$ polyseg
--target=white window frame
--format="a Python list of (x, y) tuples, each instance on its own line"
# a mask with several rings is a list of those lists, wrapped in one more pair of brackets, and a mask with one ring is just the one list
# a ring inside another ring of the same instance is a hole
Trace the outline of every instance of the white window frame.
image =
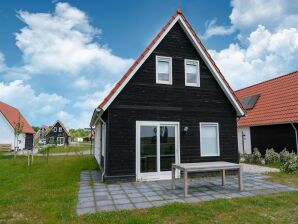
[(54, 132), (57, 132), (57, 127), (54, 127)]
[[(159, 84), (163, 84), (172, 85), (172, 59), (171, 57), (161, 56), (156, 56), (156, 83)], [(158, 62), (160, 61), (164, 61), (169, 62), (169, 81), (163, 81), (158, 79)]]
[[(200, 87), (200, 62), (197, 60), (185, 59), (184, 62), (185, 78), (185, 86)], [(187, 64), (189, 64), (196, 65), (197, 67), (197, 82), (195, 83), (188, 83), (187, 80), (187, 74), (186, 70)]]
[[(57, 146), (62, 146), (65, 145), (65, 138), (64, 137), (57, 137), (57, 141), (56, 144), (57, 144)], [(60, 143), (58, 144), (58, 142)], [(63, 140), (63, 141), (62, 141)], [(63, 142), (63, 143), (62, 143)]]
[[(219, 134), (219, 124), (215, 122), (200, 122), (200, 156), (203, 157), (215, 157), (220, 156), (220, 151)], [(217, 130), (217, 148), (218, 150), (216, 155), (212, 154), (213, 155), (209, 154), (204, 154), (202, 148), (202, 126), (213, 126), (213, 127), (215, 126)]]
[(59, 127), (59, 132), (62, 132), (62, 127)]

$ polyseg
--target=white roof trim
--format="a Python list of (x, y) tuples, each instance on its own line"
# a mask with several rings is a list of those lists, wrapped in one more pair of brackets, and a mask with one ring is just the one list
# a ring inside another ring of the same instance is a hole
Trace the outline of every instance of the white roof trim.
[(115, 92), (112, 96), (104, 105), (102, 109), (106, 110), (113, 101), (134, 75), (159, 44), (172, 28), (176, 23), (178, 21), (198, 52), (203, 59), (204, 61), (207, 65), (214, 77), (217, 81), (227, 97), (234, 107), (237, 112), (238, 115), (241, 116), (245, 115), (244, 111), (242, 109), (227, 86), (226, 85), (213, 65), (200, 45), (196, 40), (196, 39), (191, 32), (181, 16), (182, 15), (177, 15), (177, 16), (171, 23), (154, 44), (138, 64), (130, 73), (130, 74)]

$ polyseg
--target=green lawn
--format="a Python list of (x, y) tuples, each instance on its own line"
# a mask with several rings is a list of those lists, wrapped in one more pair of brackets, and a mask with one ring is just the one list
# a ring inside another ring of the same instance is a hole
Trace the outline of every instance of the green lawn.
[(271, 176), (270, 180), (276, 182), (289, 186), (294, 187), (298, 187), (298, 174), (296, 173), (291, 174), (275, 173), (270, 173), (269, 175)]
[[(90, 150), (91, 146), (91, 144), (89, 143), (81, 143), (77, 145), (61, 146), (51, 146), (49, 150), (49, 153), (63, 153), (76, 152), (80, 152), (88, 150)], [(45, 153), (45, 150), (40, 151), (43, 153)]]
[[(181, 204), (177, 203), (160, 207), (130, 211), (106, 212), (99, 212), (95, 214), (76, 217), (75, 212), (80, 171), (95, 169), (97, 165), (91, 156), (68, 156), (50, 157), (47, 164), (46, 157), (36, 157), (33, 166), (27, 168), (26, 157), (19, 157), (15, 160), (10, 156), (5, 156), (0, 153), (0, 223), (94, 223), (202, 223), (298, 223), (298, 192), (294, 192), (263, 196), (232, 199), (221, 199), (214, 201), (192, 204)], [(274, 179), (280, 181), (284, 181), (291, 180), (292, 186), (297, 186), (298, 173), (289, 175), (283, 174), (273, 174)]]

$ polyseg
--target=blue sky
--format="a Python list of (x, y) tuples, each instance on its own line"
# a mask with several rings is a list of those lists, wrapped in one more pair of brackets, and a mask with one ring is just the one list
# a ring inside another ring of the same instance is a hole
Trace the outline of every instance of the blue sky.
[(20, 109), (32, 125), (52, 124), (55, 120), (60, 119), (69, 127), (87, 127), (93, 110), (108, 91), (160, 30), (177, 8), (182, 8), (184, 14), (198, 34), (231, 85), (235, 90), (297, 69), (295, 59), (298, 55), (298, 6), (293, 1), (269, 0), (198, 1), (97, 1), (93, 0), (61, 1), (20, 1), (12, 0), (6, 3), (0, 2), (0, 100), (8, 103)]

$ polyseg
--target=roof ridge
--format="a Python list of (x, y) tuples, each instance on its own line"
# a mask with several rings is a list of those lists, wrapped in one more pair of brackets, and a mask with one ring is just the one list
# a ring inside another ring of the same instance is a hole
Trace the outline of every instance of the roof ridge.
[(272, 81), (282, 78), (284, 78), (284, 77), (292, 75), (296, 73), (298, 74), (298, 70), (285, 74), (272, 78), (268, 80), (263, 81), (249, 86), (236, 90), (234, 91), (236, 92), (251, 88), (252, 87), (262, 84)]

